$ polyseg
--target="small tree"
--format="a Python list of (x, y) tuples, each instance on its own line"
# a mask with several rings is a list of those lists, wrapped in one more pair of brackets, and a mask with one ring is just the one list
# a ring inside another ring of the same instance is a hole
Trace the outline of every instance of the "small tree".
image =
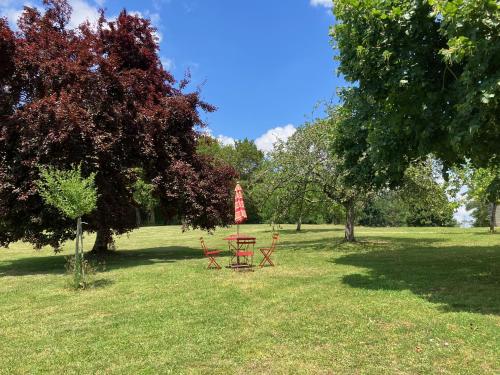
[(84, 279), (83, 256), (82, 216), (90, 214), (96, 208), (97, 200), (97, 190), (95, 186), (95, 173), (91, 173), (88, 178), (83, 177), (81, 171), (81, 165), (66, 171), (56, 169), (52, 167), (42, 167), (40, 170), (40, 178), (37, 183), (39, 192), (45, 203), (58, 209), (64, 216), (77, 221), (76, 227), (75, 250), (75, 265), (74, 269), (75, 285), (81, 285)]

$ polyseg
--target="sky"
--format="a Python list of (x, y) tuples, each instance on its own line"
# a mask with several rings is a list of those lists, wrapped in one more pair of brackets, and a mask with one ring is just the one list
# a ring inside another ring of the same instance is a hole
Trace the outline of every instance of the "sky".
[[(75, 26), (87, 19), (92, 22), (97, 20), (99, 7), (105, 9), (108, 18), (114, 18), (123, 9), (149, 18), (156, 28), (160, 44), (160, 56), (164, 67), (180, 81), (189, 70), (191, 74), (191, 90), (200, 89), (204, 100), (217, 107), (217, 112), (202, 115), (208, 127), (207, 131), (225, 144), (231, 144), (236, 139), (254, 139), (258, 148), (269, 152), (277, 138), (286, 139), (293, 134), (296, 128), (312, 117), (322, 114), (314, 110), (320, 101), (337, 102), (337, 88), (348, 85), (336, 72), (335, 52), (330, 43), (329, 28), (335, 21), (331, 10), (332, 0), (80, 0), (68, 0), (74, 10), (70, 26)], [(14, 25), (24, 4), (39, 6), (42, 0), (0, 0), (0, 15), (8, 18), (10, 24)], [(470, 214), (462, 206), (454, 216), (462, 223), (470, 219)]]

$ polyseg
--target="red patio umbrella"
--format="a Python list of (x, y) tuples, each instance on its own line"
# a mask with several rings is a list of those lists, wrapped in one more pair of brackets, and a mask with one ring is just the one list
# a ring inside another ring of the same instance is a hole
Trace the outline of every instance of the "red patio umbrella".
[(239, 224), (243, 223), (247, 220), (247, 216), (244, 203), (243, 195), (243, 191), (238, 182), (235, 188), (235, 222), (237, 225), (237, 232), (239, 235)]

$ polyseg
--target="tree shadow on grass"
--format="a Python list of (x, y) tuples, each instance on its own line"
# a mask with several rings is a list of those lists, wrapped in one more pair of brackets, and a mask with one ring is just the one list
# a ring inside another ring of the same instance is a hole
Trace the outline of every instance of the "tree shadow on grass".
[[(102, 258), (97, 261), (104, 261), (106, 271), (116, 269), (163, 263), (171, 263), (179, 260), (194, 259), (198, 259), (203, 257), (201, 250), (187, 247), (168, 246), (170, 247), (163, 247), (127, 250), (119, 250), (110, 254), (106, 258)], [(50, 255), (41, 257), (40, 256), (15, 259), (10, 261), (4, 261), (0, 262), (0, 277), (9, 276), (42, 275), (41, 274), (65, 274), (66, 255)], [(86, 256), (91, 260), (96, 260), (87, 254)]]
[(497, 231), (492, 233), (487, 228), (485, 231), (479, 232), (473, 232), (474, 235), (483, 236), (496, 236), (500, 237), (500, 232), (498, 229)]
[(102, 278), (100, 278), (95, 280), (91, 282), (91, 288), (96, 289), (104, 288), (113, 284), (115, 283), (111, 280)]
[(372, 236), (359, 236), (355, 242), (346, 242), (343, 237), (329, 237), (318, 239), (300, 241), (296, 241), (292, 238), (290, 241), (288, 237), (283, 237), (283, 241), (279, 245), (284, 249), (308, 252), (334, 250), (332, 251), (343, 253), (364, 253), (378, 251), (387, 249), (388, 250), (401, 249), (418, 246), (431, 246), (447, 241), (443, 238), (425, 238), (421, 237), (417, 238), (400, 237), (382, 236), (377, 234)]
[(333, 263), (360, 267), (368, 269), (366, 274), (351, 274), (343, 277), (343, 282), (353, 287), (374, 290), (408, 290), (430, 302), (440, 304), (441, 311), (452, 312), (464, 311), (476, 313), (500, 315), (500, 299), (498, 298), (500, 289), (500, 246), (477, 246), (473, 247), (459, 246), (440, 248), (430, 248), (423, 246), (419, 243), (392, 250), (378, 250), (370, 252), (352, 253), (336, 258)]
[(299, 232), (294, 229), (280, 229), (275, 231), (281, 233), (279, 234), (294, 235), (303, 235), (309, 233), (315, 233), (336, 232), (344, 232), (344, 228), (334, 227), (329, 228), (302, 228)]

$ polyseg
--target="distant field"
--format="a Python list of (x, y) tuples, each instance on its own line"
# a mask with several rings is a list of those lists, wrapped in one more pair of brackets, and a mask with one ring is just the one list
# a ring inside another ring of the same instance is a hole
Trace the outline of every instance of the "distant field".
[[(179, 227), (145, 227), (117, 239), (117, 253), (107, 261), (107, 269), (97, 275), (97, 288), (76, 293), (65, 287), (64, 256), (70, 253), (72, 244), (67, 244), (62, 255), (47, 249), (37, 252), (25, 244), (15, 244), (9, 249), (0, 249), (0, 373), (5, 374), (228, 374), (500, 374), (500, 235), (490, 235), (483, 229), (437, 228), (358, 228), (358, 244), (342, 244), (343, 228), (326, 225), (306, 225), (300, 234), (288, 225), (281, 230), (282, 242), (275, 256), (277, 267), (241, 273), (228, 270), (208, 271), (198, 243), (199, 231), (182, 232)], [(242, 225), (242, 232), (256, 234), (260, 246), (270, 244), (271, 231), (268, 225)], [(227, 247), (222, 238), (234, 229), (217, 230), (213, 236), (204, 234), (210, 247)], [(85, 239), (87, 248), (93, 243), (91, 237)]]

